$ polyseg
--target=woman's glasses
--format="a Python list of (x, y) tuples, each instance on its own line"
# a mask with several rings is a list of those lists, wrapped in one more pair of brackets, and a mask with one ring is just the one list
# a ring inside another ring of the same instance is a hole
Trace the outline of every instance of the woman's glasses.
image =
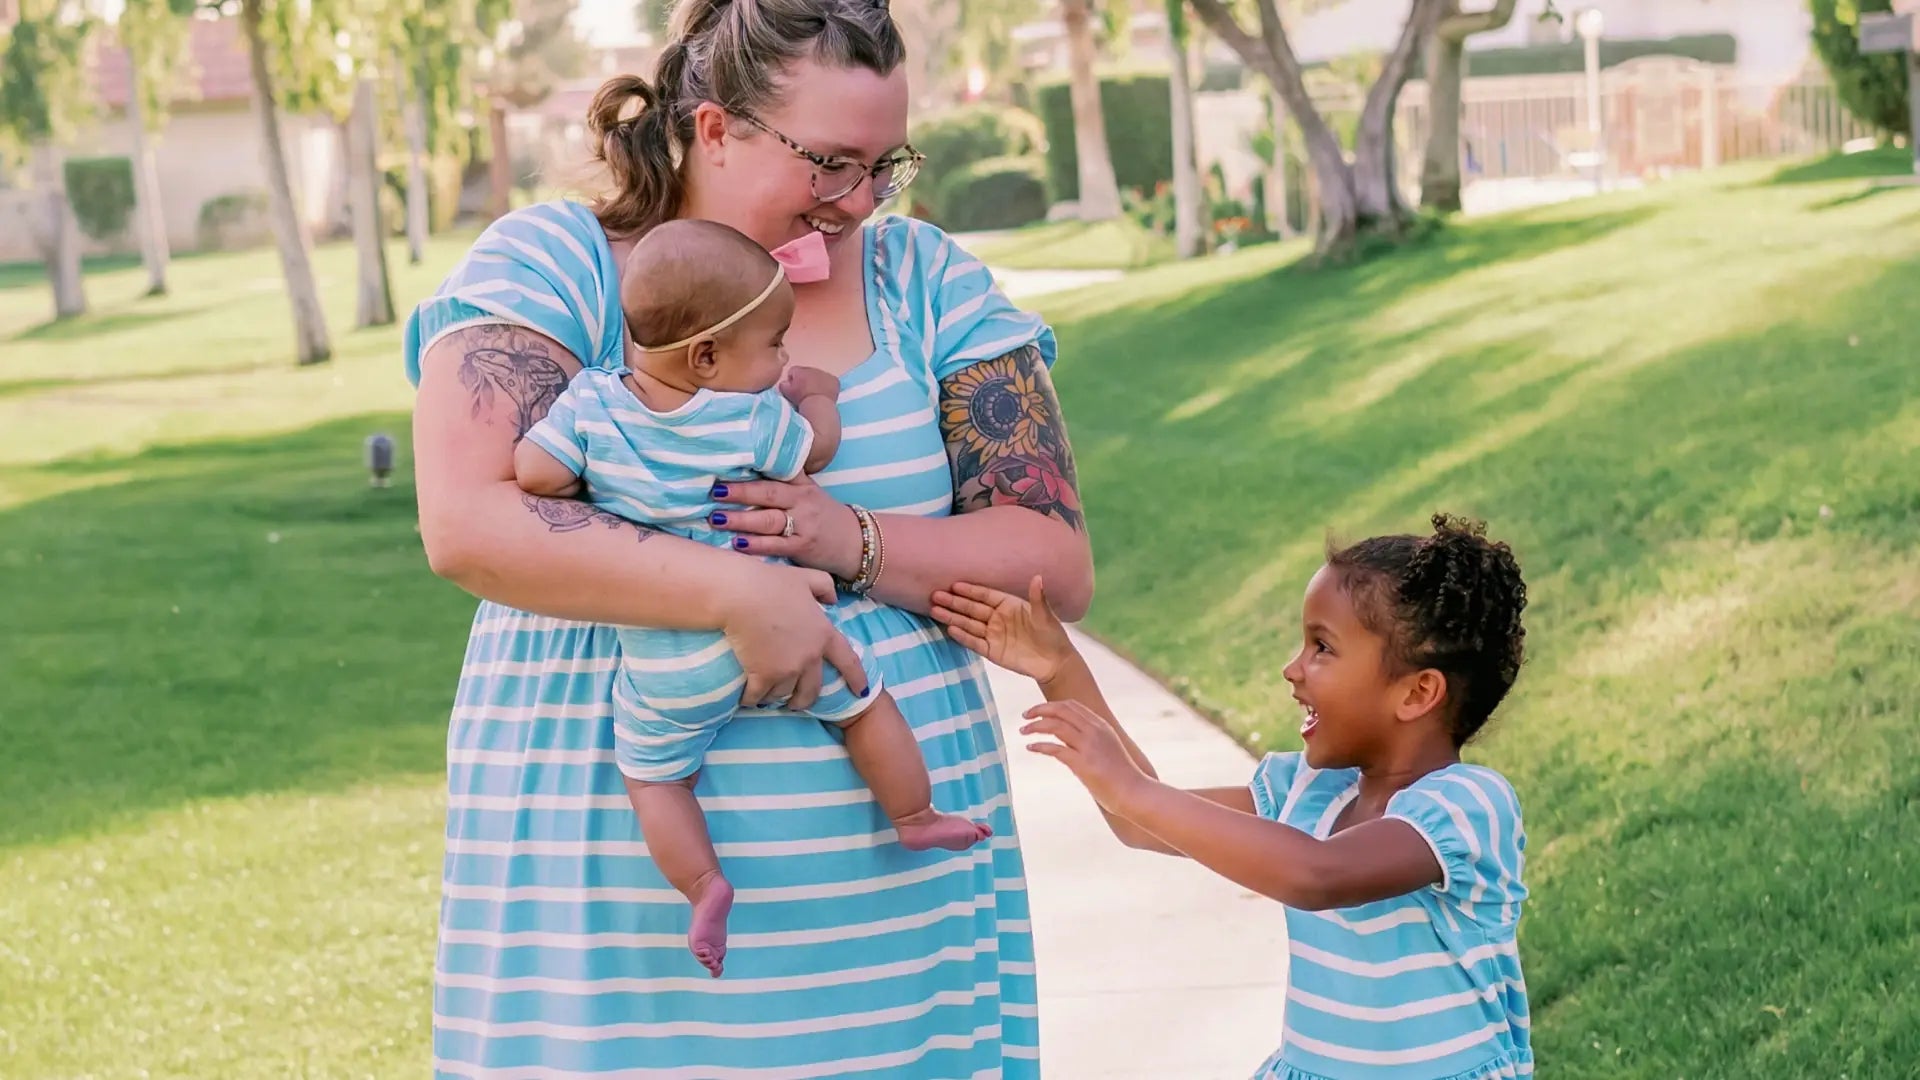
[(736, 111), (737, 116), (777, 139), (797, 155), (809, 161), (812, 165), (811, 192), (819, 202), (835, 202), (849, 195), (869, 176), (873, 182), (873, 196), (876, 203), (884, 202), (906, 188), (917, 175), (926, 157), (909, 146), (890, 152), (870, 166), (846, 157), (822, 155), (812, 151), (750, 114)]

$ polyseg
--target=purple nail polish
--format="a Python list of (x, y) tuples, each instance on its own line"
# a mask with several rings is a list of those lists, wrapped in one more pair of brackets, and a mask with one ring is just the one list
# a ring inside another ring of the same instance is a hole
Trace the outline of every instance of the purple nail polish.
[(733, 546), (738, 550), (745, 550), (748, 545), (748, 540), (744, 537), (736, 537), (733, 542)]
[(714, 526), (724, 526), (727, 522), (727, 517), (725, 513), (721, 512), (714, 512), (711, 516), (711, 521)]
[(728, 494), (728, 485), (717, 483), (711, 488), (711, 497), (718, 499), (726, 498)]

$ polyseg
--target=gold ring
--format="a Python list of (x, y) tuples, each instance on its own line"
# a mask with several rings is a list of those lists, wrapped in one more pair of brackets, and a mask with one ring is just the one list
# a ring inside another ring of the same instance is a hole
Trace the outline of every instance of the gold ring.
[(783, 512), (785, 520), (783, 529), (781, 533), (782, 537), (792, 537), (795, 533), (795, 522), (790, 512)]

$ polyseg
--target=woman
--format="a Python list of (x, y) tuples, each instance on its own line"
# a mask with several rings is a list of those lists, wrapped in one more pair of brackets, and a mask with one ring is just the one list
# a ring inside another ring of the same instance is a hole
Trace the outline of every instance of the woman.
[[(602, 88), (589, 125), (614, 192), (593, 207), (551, 202), (500, 220), (408, 324), (408, 374), (419, 383), (415, 436), (422, 535), (434, 570), (482, 597), (452, 712), (448, 835), (435, 998), (435, 1067), (444, 1076), (614, 1074), (633, 1077), (1026, 1076), (1038, 1074), (1036, 995), (1022, 865), (984, 669), (926, 618), (932, 592), (962, 578), (1017, 590), (1039, 572), (1070, 618), (1088, 605), (1093, 578), (1064, 424), (1047, 375), (1055, 344), (1045, 325), (1007, 304), (984, 269), (933, 227), (899, 218), (864, 219), (913, 175), (900, 38), (884, 6), (868, 0), (686, 0), (652, 83), (624, 76)], [(733, 485), (725, 522), (753, 553), (788, 557), (781, 566), (638, 529), (577, 502), (526, 497), (513, 483), (512, 446), (582, 364), (618, 367), (626, 354), (617, 276), (637, 235), (675, 215), (723, 221), (772, 249), (824, 237), (826, 262), (799, 287), (789, 357), (842, 376), (843, 449), (815, 479)], [(819, 692), (823, 659), (858, 678), (857, 663), (820, 604), (847, 605), (921, 743), (942, 809), (990, 820), (996, 837), (968, 854), (904, 852), (830, 730), (770, 706), (725, 727), (697, 784), (717, 848), (739, 886), (725, 978), (709, 980), (685, 950), (686, 908), (646, 855), (612, 758), (611, 679), (620, 658), (611, 624), (724, 630), (750, 674), (744, 701), (805, 707)]]

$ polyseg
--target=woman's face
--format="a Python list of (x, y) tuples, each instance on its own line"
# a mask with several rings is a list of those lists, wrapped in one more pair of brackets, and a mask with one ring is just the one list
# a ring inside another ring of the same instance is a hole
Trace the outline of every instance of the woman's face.
[[(689, 170), (691, 214), (729, 224), (770, 249), (803, 237), (809, 230), (821, 232), (831, 247), (858, 235), (855, 227), (873, 213), (875, 205), (873, 180), (865, 176), (843, 197), (824, 202), (814, 192), (832, 195), (871, 165), (902, 149), (907, 140), (908, 87), (902, 67), (884, 76), (863, 68), (838, 68), (803, 59), (789, 68), (782, 102), (748, 119), (729, 115), (713, 104), (703, 104), (696, 116), (698, 167)], [(822, 158), (849, 159), (857, 165), (838, 174), (818, 167), (781, 137)]]

